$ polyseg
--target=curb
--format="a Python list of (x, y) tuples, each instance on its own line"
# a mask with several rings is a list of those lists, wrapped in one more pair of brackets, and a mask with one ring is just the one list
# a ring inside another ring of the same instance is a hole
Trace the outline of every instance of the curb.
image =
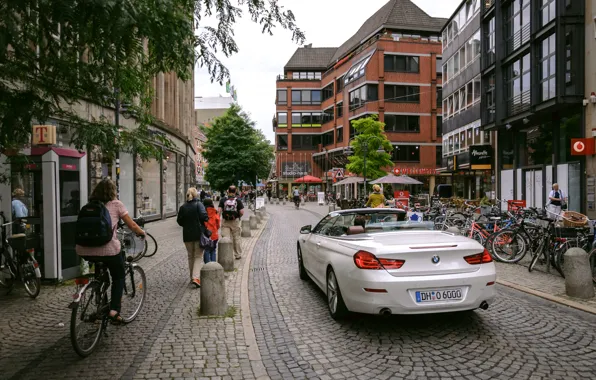
[(256, 335), (254, 329), (250, 310), (249, 291), (249, 274), (251, 263), (252, 255), (255, 246), (267, 225), (269, 217), (268, 213), (265, 213), (265, 217), (262, 221), (262, 226), (257, 230), (250, 247), (247, 251), (242, 269), (241, 309), (242, 323), (247, 351), (248, 357), (250, 361), (253, 372), (256, 378), (260, 380), (270, 380), (269, 376), (262, 360), (256, 339)]
[(596, 308), (587, 306), (580, 303), (557, 296), (546, 293), (539, 291), (517, 284), (504, 280), (497, 279), (496, 282), (504, 286), (515, 289), (519, 291), (539, 297), (556, 303), (576, 309), (585, 312), (596, 315)]

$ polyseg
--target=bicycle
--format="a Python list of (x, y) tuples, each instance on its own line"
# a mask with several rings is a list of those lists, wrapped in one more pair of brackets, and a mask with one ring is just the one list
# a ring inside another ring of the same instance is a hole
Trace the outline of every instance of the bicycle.
[[(26, 249), (26, 235), (23, 233), (7, 236), (6, 226), (17, 223), (13, 222), (6, 222), (6, 218), (3, 212), (0, 212), (2, 242), (0, 256), (0, 286), (8, 288), (7, 295), (13, 290), (16, 280), (20, 279), (23, 283), (27, 293), (31, 298), (35, 298), (39, 295), (41, 288), (41, 274), (38, 263), (33, 255), (33, 250)], [(26, 220), (20, 219), (22, 230), (24, 230)], [(12, 251), (12, 255), (8, 251)]]
[[(105, 335), (108, 323), (110, 309), (108, 295), (108, 290), (110, 286), (110, 277), (107, 269), (103, 263), (99, 261), (94, 263), (95, 272), (75, 279), (77, 290), (73, 297), (73, 301), (68, 305), (71, 310), (70, 333), (71, 342), (76, 353), (82, 357), (87, 357), (93, 352), (101, 339), (102, 334)], [(144, 303), (146, 295), (146, 276), (142, 268), (136, 264), (132, 263), (132, 257), (128, 256), (125, 261), (125, 280), (120, 315), (125, 323), (130, 323), (137, 317)], [(80, 330), (89, 327), (89, 332), (80, 334)]]
[[(157, 251), (158, 247), (156, 240), (152, 235), (148, 233), (145, 227), (145, 220), (141, 217), (132, 220), (136, 223), (145, 231), (145, 238), (139, 239), (134, 233), (134, 232), (127, 228), (124, 222), (120, 221), (118, 223), (118, 227), (117, 236), (121, 243), (122, 248), (125, 252), (126, 256), (133, 256), (133, 262), (138, 262), (141, 258), (154, 256)], [(150, 241), (154, 247), (149, 251)]]

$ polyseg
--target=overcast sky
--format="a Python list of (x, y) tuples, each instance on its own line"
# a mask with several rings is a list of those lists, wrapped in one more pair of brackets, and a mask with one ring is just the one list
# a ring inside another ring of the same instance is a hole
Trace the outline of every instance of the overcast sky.
[[(280, 28), (275, 29), (273, 36), (262, 34), (258, 25), (251, 22), (248, 17), (239, 20), (235, 27), (235, 39), (240, 51), (228, 59), (220, 57), (229, 70), (232, 84), (236, 87), (238, 95), (238, 103), (250, 113), (258, 128), (262, 130), (270, 141), (275, 140), (271, 122), (275, 112), (276, 76), (283, 73), (284, 66), (299, 46), (291, 41), (291, 33)], [(385, 4), (388, 0), (280, 0), (279, 3), (293, 11), (298, 25), (305, 33), (307, 43), (312, 43), (314, 47), (338, 47), (355, 33), (365, 21), (369, 17)], [(413, 0), (419, 7), (432, 16), (449, 18), (461, 0)], [(205, 69), (197, 67), (195, 85), (195, 96), (226, 96), (225, 85), (221, 87), (216, 83), (211, 83)]]

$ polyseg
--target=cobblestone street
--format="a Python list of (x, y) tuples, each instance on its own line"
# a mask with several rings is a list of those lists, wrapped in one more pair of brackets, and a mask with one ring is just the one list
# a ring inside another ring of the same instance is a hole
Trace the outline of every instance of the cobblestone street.
[[(269, 220), (249, 238), (242, 239), (245, 258), (236, 262), (236, 270), (226, 274), (228, 302), (236, 311), (227, 318), (198, 317), (199, 292), (187, 283), (187, 256), (182, 243), (181, 231), (173, 219), (147, 225), (160, 244), (156, 257), (143, 259), (140, 263), (148, 273), (148, 299), (138, 319), (127, 326), (107, 328), (109, 335), (88, 359), (80, 359), (72, 349), (68, 335), (70, 312), (68, 306), (74, 286), (44, 286), (38, 300), (30, 300), (21, 289), (8, 296), (0, 294), (2, 317), (0, 324), (0, 379), (94, 379), (135, 378), (283, 379), (300, 378), (329, 379), (587, 379), (596, 377), (596, 316), (560, 305), (499, 285), (497, 302), (486, 311), (426, 316), (381, 318), (374, 316), (354, 315), (342, 323), (330, 319), (323, 294), (312, 282), (301, 281), (297, 274), (296, 239), (299, 226), (316, 223), (327, 208), (310, 204), (296, 212), (291, 205), (267, 205)], [(252, 255), (250, 266), (246, 266), (246, 256), (251, 251)], [(250, 312), (243, 313), (248, 305), (242, 297), (249, 299)]]

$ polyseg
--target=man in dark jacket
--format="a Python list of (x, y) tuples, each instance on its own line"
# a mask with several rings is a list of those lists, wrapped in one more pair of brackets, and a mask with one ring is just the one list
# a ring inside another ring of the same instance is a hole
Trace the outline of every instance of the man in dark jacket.
[(229, 233), (225, 236), (231, 236), (233, 244), (235, 258), (240, 259), (242, 254), (241, 243), (241, 227), (240, 220), (244, 213), (244, 207), (241, 199), (237, 197), (237, 190), (236, 186), (230, 186), (228, 189), (228, 196), (221, 198), (219, 205), (219, 210), (222, 220), (222, 237), (225, 230), (229, 230)]
[(196, 188), (190, 188), (187, 192), (187, 201), (179, 208), (177, 219), (177, 223), (183, 227), (183, 240), (188, 252), (190, 277), (191, 281), (197, 288), (200, 287), (200, 271), (203, 260), (204, 249), (200, 245), (201, 235), (205, 229), (204, 224), (208, 219), (208, 214), (202, 202), (197, 198), (198, 194)]

